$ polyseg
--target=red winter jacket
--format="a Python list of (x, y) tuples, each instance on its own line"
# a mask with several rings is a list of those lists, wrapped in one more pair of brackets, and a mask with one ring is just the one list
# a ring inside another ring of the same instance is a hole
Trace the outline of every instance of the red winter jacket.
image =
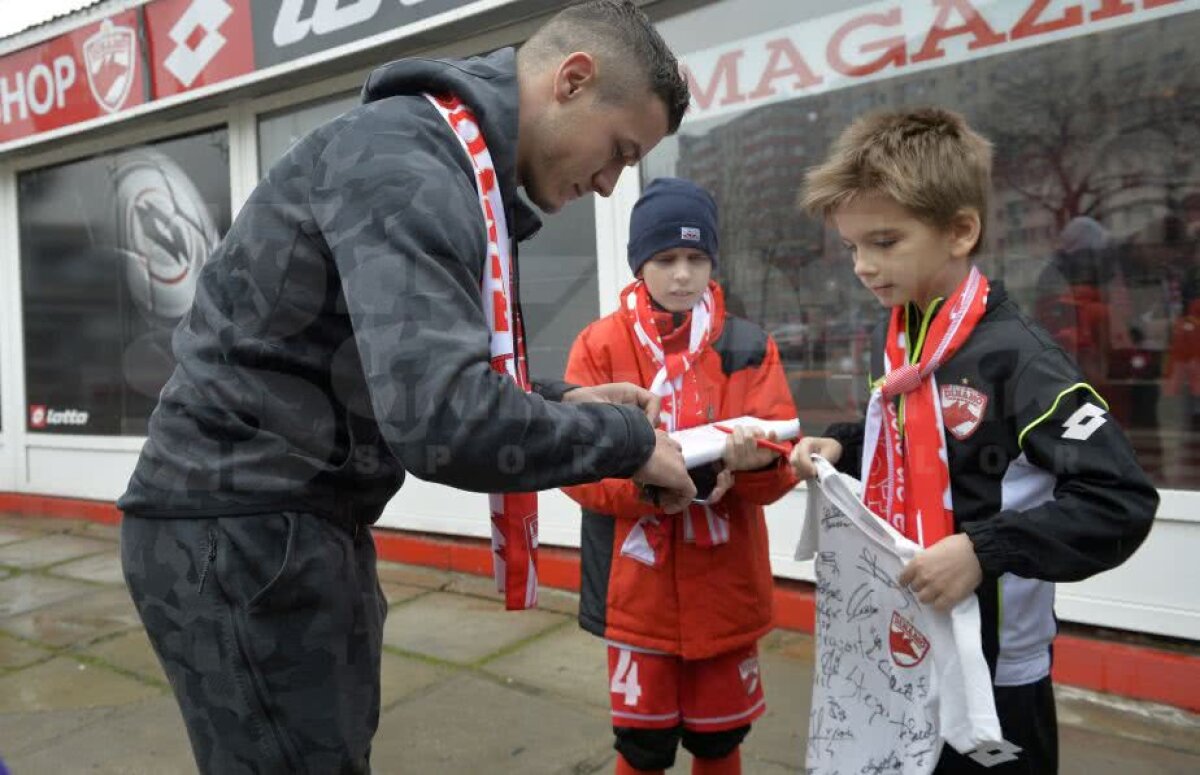
[[(619, 554), (625, 539), (640, 517), (655, 513), (654, 507), (639, 498), (637, 487), (629, 479), (608, 479), (598, 483), (565, 488), (566, 493), (583, 506), (580, 624), (585, 629), (611, 641), (680, 655), (686, 659), (704, 659), (753, 643), (772, 627), (772, 583), (763, 506), (775, 502), (797, 484), (789, 465), (782, 461), (765, 470), (735, 472), (735, 484), (722, 501), (729, 513), (730, 537), (726, 544), (705, 548), (683, 542), (682, 517), (667, 517), (673, 526), (673, 539), (664, 561), (655, 568)], [(797, 417), (775, 342), (758, 326), (740, 318), (725, 316), (720, 290), (714, 286), (717, 303), (712, 342), (696, 362), (701, 393), (714, 421), (748, 415), (777, 421)], [(658, 368), (638, 344), (633, 329), (633, 313), (622, 309), (588, 326), (572, 346), (565, 378), (579, 386), (628, 381), (648, 388)]]

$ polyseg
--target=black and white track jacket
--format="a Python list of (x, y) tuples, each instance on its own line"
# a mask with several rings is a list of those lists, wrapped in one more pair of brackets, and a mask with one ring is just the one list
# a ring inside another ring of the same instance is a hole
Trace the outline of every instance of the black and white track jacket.
[[(956, 529), (970, 536), (985, 577), (977, 592), (981, 608), (984, 650), (997, 686), (1026, 685), (1047, 676), (1050, 669), (1050, 644), (1057, 630), (1053, 609), (1055, 581), (1078, 581), (1122, 564), (1147, 536), (1160, 499), (1137, 461), (1129, 442), (1102, 399), (1085, 380), (1076, 365), (1045, 331), (1023, 314), (998, 283), (992, 284), (985, 314), (961, 349), (935, 373), (943, 413)], [(862, 422), (832, 426), (827, 433), (845, 446), (839, 469), (860, 476), (864, 428)], [(882, 375), (886, 322), (873, 336), (872, 375)]]

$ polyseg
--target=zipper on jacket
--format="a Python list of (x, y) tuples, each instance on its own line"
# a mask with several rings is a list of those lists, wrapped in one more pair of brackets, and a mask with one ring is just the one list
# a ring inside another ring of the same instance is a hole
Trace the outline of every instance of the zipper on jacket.
[(203, 593), (204, 586), (212, 563), (216, 557), (216, 551), (217, 537), (214, 530), (209, 529), (208, 534), (208, 550), (201, 571), (197, 591), (198, 594)]

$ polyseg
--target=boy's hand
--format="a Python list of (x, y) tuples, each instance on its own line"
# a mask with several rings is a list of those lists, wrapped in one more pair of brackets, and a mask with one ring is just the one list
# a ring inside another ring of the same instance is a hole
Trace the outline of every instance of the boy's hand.
[(727, 439), (723, 456), (727, 471), (744, 471), (760, 469), (772, 464), (775, 459), (781, 456), (774, 450), (759, 448), (756, 444), (756, 439), (763, 438), (773, 441), (777, 440), (775, 434), (766, 435), (761, 428), (737, 425)]
[(718, 472), (716, 484), (705, 503), (712, 505), (718, 503), (728, 492), (733, 486), (735, 482), (735, 477), (730, 469), (726, 468)]
[(929, 605), (940, 611), (948, 611), (972, 594), (982, 580), (982, 570), (974, 551), (973, 544), (968, 536), (960, 533), (946, 537), (914, 558), (904, 569), (899, 578), (899, 583), (910, 587), (920, 602)]
[(629, 382), (611, 383), (594, 386), (574, 388), (565, 393), (562, 399), (563, 403), (603, 402), (632, 405), (640, 408), (654, 427), (659, 424), (660, 398), (646, 389)]
[(805, 437), (796, 444), (790, 457), (790, 462), (798, 479), (807, 480), (814, 478), (817, 474), (816, 468), (811, 459), (812, 454), (817, 454), (823, 457), (832, 464), (836, 464), (842, 455), (843, 448), (840, 442), (828, 437)]

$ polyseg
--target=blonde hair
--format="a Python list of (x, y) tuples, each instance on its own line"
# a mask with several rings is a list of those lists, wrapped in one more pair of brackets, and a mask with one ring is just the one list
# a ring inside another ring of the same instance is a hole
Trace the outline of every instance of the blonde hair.
[(940, 228), (947, 228), (963, 208), (973, 208), (979, 212), (981, 231), (972, 253), (980, 249), (986, 224), (988, 199), (991, 184), (992, 144), (970, 128), (962, 115), (935, 106), (901, 111), (876, 112), (859, 118), (842, 132), (825, 163), (808, 171), (800, 200), (801, 207), (815, 217), (827, 218), (844, 204), (857, 197), (875, 192), (891, 198), (918, 218)]

